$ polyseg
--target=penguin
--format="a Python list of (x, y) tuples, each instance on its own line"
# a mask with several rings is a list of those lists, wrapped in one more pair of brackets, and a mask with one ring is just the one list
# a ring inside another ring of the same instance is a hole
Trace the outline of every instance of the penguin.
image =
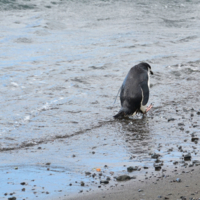
[(122, 85), (120, 89), (120, 94), (121, 108), (118, 113), (114, 116), (112, 117), (117, 118), (122, 118), (128, 116), (137, 114), (139, 112), (145, 114), (151, 109), (153, 105), (151, 104), (147, 108), (147, 103), (149, 99), (150, 79), (150, 74), (154, 75), (153, 74), (151, 70), (151, 66), (147, 63), (142, 62), (135, 66), (131, 68), (124, 80)]

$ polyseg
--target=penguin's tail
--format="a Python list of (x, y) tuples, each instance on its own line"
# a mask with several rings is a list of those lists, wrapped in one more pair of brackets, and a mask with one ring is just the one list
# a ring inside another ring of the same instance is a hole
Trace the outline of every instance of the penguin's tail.
[(125, 116), (130, 114), (128, 113), (127, 109), (121, 108), (119, 112), (115, 115), (113, 116), (115, 119), (119, 119), (125, 117)]

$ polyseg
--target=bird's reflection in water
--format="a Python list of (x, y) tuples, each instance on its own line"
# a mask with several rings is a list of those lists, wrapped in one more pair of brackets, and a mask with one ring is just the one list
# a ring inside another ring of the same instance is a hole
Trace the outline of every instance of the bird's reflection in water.
[(149, 131), (148, 117), (139, 115), (137, 118), (125, 118), (121, 120), (118, 121), (118, 122), (120, 126), (119, 131), (124, 141), (125, 147), (130, 156), (131, 159), (142, 160), (146, 160), (150, 158), (149, 153), (150, 148), (151, 150), (152, 143), (152, 139), (150, 129)]

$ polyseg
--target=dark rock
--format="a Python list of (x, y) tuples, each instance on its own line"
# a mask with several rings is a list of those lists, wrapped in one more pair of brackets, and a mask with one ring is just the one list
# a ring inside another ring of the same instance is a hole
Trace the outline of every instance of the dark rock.
[(137, 166), (133, 167), (131, 166), (127, 168), (127, 171), (130, 172), (138, 170), (138, 167)]
[(142, 168), (147, 169), (150, 167), (145, 166)]
[(180, 196), (181, 200), (187, 200), (186, 197), (182, 196), (181, 197)]
[(178, 161), (174, 161), (173, 163), (174, 165), (178, 164)]
[(80, 186), (82, 186), (86, 185), (85, 184), (82, 180), (80, 184), (82, 185)]
[(109, 181), (112, 179), (109, 177), (109, 176), (105, 179)]
[(46, 165), (51, 165), (51, 163), (46, 163)]
[(18, 198), (14, 197), (9, 197), (8, 200), (16, 200)]
[(192, 161), (194, 165), (195, 163), (196, 166), (200, 165), (200, 161), (198, 160), (194, 160)]
[(187, 161), (191, 160), (191, 154), (189, 153), (184, 155), (183, 156), (184, 160)]
[(22, 185), (26, 185), (26, 183), (24, 182), (19, 183)]
[(108, 184), (110, 182), (107, 180), (102, 180), (101, 179), (100, 184)]
[(197, 137), (192, 137), (191, 140), (192, 142), (196, 142), (200, 139)]
[(155, 170), (158, 171), (161, 169), (162, 164), (160, 163), (154, 163)]
[(162, 198), (162, 196), (158, 196), (158, 198)]
[(115, 180), (120, 181), (124, 181), (132, 179), (133, 179), (137, 178), (135, 176), (131, 177), (127, 175), (122, 175), (115, 178), (117, 179)]
[(157, 159), (160, 157), (160, 154), (154, 153), (150, 156), (152, 157), (150, 158)]
[(22, 191), (25, 191), (25, 188), (22, 188)]
[(168, 122), (176, 120), (174, 118), (170, 118), (169, 117)]
[(138, 192), (143, 192), (143, 190), (141, 189), (139, 189)]
[(178, 123), (178, 126), (185, 126), (185, 124), (183, 123)]
[(76, 157), (77, 156), (73, 154), (72, 157)]
[(6, 196), (9, 194), (5, 193), (3, 194)]
[(91, 175), (91, 172), (85, 172), (85, 175)]
[(200, 115), (200, 111), (199, 112), (198, 110), (197, 115)]

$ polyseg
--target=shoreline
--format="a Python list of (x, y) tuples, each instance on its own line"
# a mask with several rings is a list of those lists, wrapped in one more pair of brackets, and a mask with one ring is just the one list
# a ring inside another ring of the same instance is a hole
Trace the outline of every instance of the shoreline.
[(200, 198), (200, 181), (199, 183), (200, 175), (200, 169), (199, 165), (194, 167), (180, 168), (176, 171), (169, 172), (171, 174), (166, 176), (158, 175), (157, 177), (153, 177), (149, 179), (144, 179), (144, 181), (138, 181), (138, 179), (122, 182), (118, 182), (118, 186), (114, 188), (106, 188), (102, 191), (98, 191), (90, 193), (85, 193), (79, 194), (73, 197), (57, 198), (57, 200), (91, 200), (96, 199), (94, 200), (107, 199), (115, 200), (130, 199), (137, 199), (135, 200), (144, 199), (148, 200), (159, 199), (173, 199), (171, 200), (180, 199), (192, 199), (192, 200)]

